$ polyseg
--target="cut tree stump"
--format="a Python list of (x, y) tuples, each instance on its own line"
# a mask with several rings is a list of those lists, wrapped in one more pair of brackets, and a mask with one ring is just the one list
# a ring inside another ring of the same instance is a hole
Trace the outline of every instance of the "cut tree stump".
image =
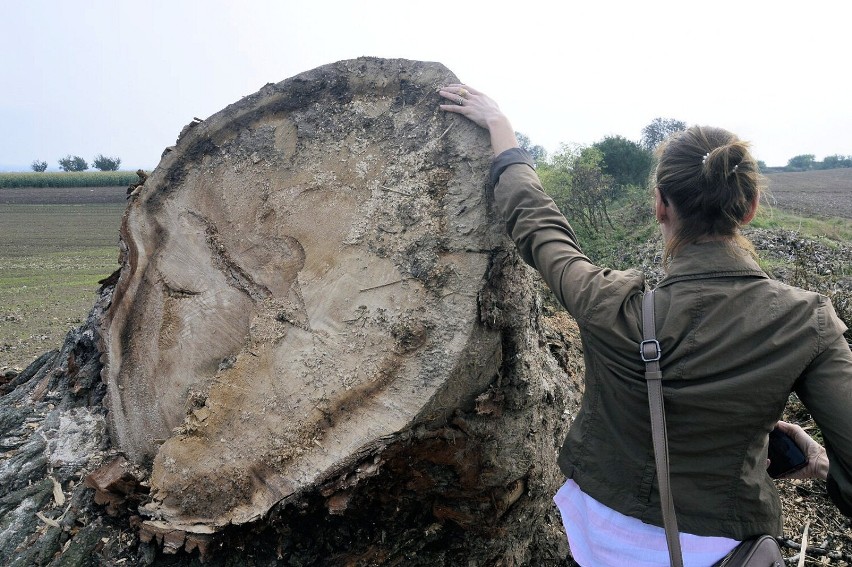
[(495, 374), (500, 360), (500, 332), (479, 321), (478, 299), (494, 252), (501, 240), (497, 224), (487, 219), (484, 192), (489, 159), (485, 133), (439, 111), (436, 88), (454, 78), (441, 66), (359, 60), (323, 68), (265, 88), (188, 129), (132, 198), (121, 231), (127, 253), (105, 325), (105, 381), (108, 385), (111, 430), (119, 446), (137, 463), (153, 458), (152, 495), (145, 512), (186, 532), (254, 521), (279, 502), (338, 475), (417, 423), (447, 418), (453, 409), (482, 392)]
[[(249, 552), (258, 564), (324, 565), (480, 565), (568, 565), (567, 546), (550, 499), (561, 481), (555, 455), (580, 396), (579, 353), (572, 352), (571, 323), (544, 314), (537, 276), (520, 261), (491, 207), (486, 184), (491, 157), (486, 133), (461, 117), (440, 111), (437, 87), (458, 80), (441, 64), (365, 58), (328, 65), (264, 88), (206, 119), (191, 122), (148, 177), (132, 189), (122, 226), (120, 276), (108, 281), (83, 334), (97, 350), (76, 353), (75, 366), (100, 359), (107, 397), (97, 384), (75, 385), (61, 357), (27, 370), (5, 401), (69, 388), (88, 412), (106, 418), (111, 446), (78, 463), (73, 473), (98, 489), (94, 497), (82, 483), (74, 484), (79, 518), (88, 514), (86, 540), (69, 537), (59, 555), (135, 527), (126, 547), (94, 549), (104, 557), (154, 564), (160, 550), (224, 564)], [(80, 350), (77, 334), (62, 348)], [(46, 554), (54, 544), (37, 538)]]

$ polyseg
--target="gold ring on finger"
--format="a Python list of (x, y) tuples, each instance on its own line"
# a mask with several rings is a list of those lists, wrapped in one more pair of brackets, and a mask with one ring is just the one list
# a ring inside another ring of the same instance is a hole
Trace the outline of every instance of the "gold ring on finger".
[(467, 95), (470, 93), (464, 88), (460, 88), (458, 95), (462, 97), (463, 98), (467, 98)]

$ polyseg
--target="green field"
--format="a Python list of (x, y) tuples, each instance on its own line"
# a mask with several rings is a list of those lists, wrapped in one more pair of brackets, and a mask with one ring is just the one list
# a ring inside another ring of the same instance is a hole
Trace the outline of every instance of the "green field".
[(125, 206), (121, 203), (98, 204), (0, 205), (0, 366), (23, 367), (43, 352), (60, 346), (66, 332), (84, 319), (94, 302), (99, 280), (111, 274), (117, 267), (119, 225)]
[(98, 187), (128, 185), (139, 180), (136, 172), (122, 171), (92, 171), (90, 172), (36, 172), (0, 173), (0, 188), (49, 187)]

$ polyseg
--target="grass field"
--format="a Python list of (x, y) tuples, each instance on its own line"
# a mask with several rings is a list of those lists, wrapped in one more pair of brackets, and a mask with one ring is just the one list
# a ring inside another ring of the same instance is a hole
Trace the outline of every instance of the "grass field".
[(800, 232), (807, 236), (838, 241), (852, 241), (852, 219), (834, 217), (828, 218), (817, 218), (774, 207), (772, 208), (762, 207), (759, 211), (757, 216), (750, 226), (754, 228), (775, 229), (781, 228)]
[(0, 367), (23, 367), (45, 351), (59, 347), (67, 331), (81, 322), (93, 305), (99, 280), (109, 275), (117, 268), (118, 232), (125, 205), (122, 196), (120, 202), (77, 204), (0, 204)]

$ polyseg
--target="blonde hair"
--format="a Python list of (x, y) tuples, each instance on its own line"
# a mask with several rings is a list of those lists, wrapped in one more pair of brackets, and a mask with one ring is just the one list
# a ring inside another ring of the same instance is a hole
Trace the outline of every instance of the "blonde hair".
[(652, 179), (653, 186), (658, 188), (665, 203), (674, 205), (681, 225), (665, 245), (664, 263), (668, 263), (684, 245), (693, 243), (706, 236), (724, 237), (756, 256), (753, 244), (740, 233), (740, 229), (764, 189), (765, 182), (749, 149), (749, 145), (727, 130), (703, 126), (694, 126), (672, 136), (659, 147), (656, 153), (657, 164)]

